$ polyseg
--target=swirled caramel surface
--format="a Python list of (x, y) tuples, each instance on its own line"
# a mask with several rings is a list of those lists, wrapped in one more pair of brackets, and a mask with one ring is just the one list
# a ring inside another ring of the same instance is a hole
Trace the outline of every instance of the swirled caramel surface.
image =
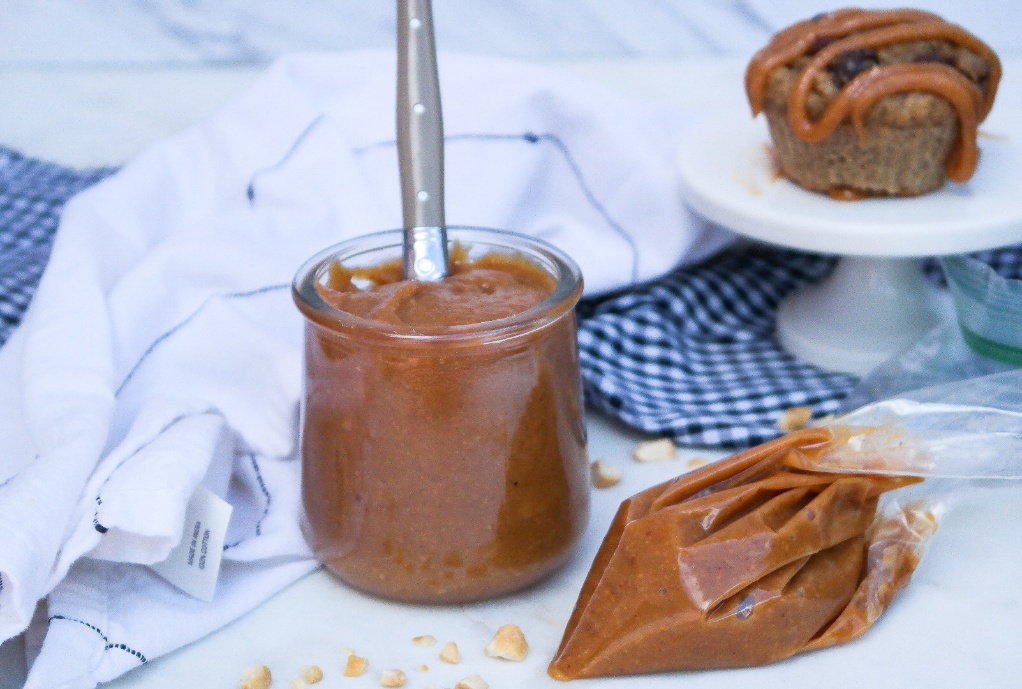
[[(788, 115), (793, 130), (800, 139), (811, 143), (826, 140), (843, 121), (851, 121), (861, 139), (866, 138), (865, 113), (877, 102), (889, 96), (917, 92), (930, 93), (947, 101), (957, 114), (960, 133), (944, 166), (949, 179), (960, 182), (971, 178), (978, 160), (976, 127), (990, 111), (1001, 75), (1000, 61), (990, 47), (970, 33), (932, 13), (915, 10), (880, 10), (842, 9), (799, 22), (775, 35), (769, 44), (755, 55), (748, 66), (745, 82), (747, 95), (754, 114), (761, 112), (765, 105), (769, 75), (777, 68), (801, 62), (801, 70), (788, 97)], [(890, 45), (911, 44), (953, 45), (973, 55), (964, 66), (939, 51), (909, 54), (888, 64), (877, 60), (875, 52)], [(810, 95), (829, 75), (840, 88), (816, 114), (810, 106)]]
[[(581, 284), (569, 300), (547, 301), (559, 285), (549, 271), (517, 254), (492, 253), (470, 261), (466, 246), (451, 249), (451, 274), (440, 282), (404, 281), (400, 261), (353, 268), (334, 261), (317, 291), (324, 302), (349, 317), (317, 311), (300, 302), (306, 316), (305, 385), (302, 426), (304, 532), (316, 556), (343, 581), (363, 591), (393, 599), (429, 603), (464, 602), (508, 593), (541, 579), (565, 561), (584, 530), (588, 512), (588, 479), (574, 311)], [(536, 317), (511, 328), (508, 321), (531, 311)], [(488, 330), (490, 323), (504, 324), (502, 329)]]

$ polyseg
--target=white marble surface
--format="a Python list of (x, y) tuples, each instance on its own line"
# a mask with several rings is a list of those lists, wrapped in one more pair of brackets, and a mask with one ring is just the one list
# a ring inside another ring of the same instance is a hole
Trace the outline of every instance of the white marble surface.
[[(394, 0), (303, 0), (299, 2), (263, 0), (0, 0), (0, 66), (64, 67), (78, 65), (261, 65), (286, 52), (394, 46)], [(486, 53), (539, 60), (638, 57), (651, 58), (751, 54), (778, 28), (826, 9), (842, 6), (899, 6), (903, 3), (879, 0), (613, 0), (516, 0), (512, 2), (465, 0), (433, 0), (438, 45), (445, 50)], [(1022, 47), (1022, 3), (1002, 0), (918, 0), (905, 4), (934, 10), (968, 27), (1001, 52), (1019, 52)]]
[[(155, 139), (174, 133), (212, 113), (241, 90), (276, 56), (298, 50), (327, 50), (393, 46), (393, 3), (380, 0), (307, 0), (297, 3), (260, 0), (0, 0), (0, 142), (29, 154), (77, 166), (123, 164)], [(685, 106), (741, 105), (741, 86), (732, 79), (746, 58), (780, 26), (843, 2), (802, 0), (522, 0), (514, 1), (433, 0), (440, 48), (547, 61), (566, 60), (569, 68), (630, 92)], [(264, 634), (259, 626), (278, 623), (296, 600), (310, 611), (325, 584), (315, 578), (282, 595), (238, 626), (124, 679), (122, 687), (235, 685), (237, 668), (247, 648), (258, 650), (278, 636)], [(1022, 55), (1022, 4), (1003, 0), (925, 0), (912, 5), (930, 7), (967, 26), (1005, 55)], [(1018, 652), (1021, 631), (1016, 623), (1005, 637), (980, 629), (975, 657), (964, 658), (945, 676), (931, 671), (914, 686), (966, 686), (964, 671), (973, 666), (982, 676), (1003, 680), (983, 686), (1010, 686), (1010, 663), (1000, 662)], [(950, 632), (927, 644), (874, 656), (877, 663), (888, 655), (905, 657), (911, 667), (926, 669), (931, 654), (946, 660), (955, 652), (955, 636)], [(20, 640), (0, 645), (0, 689), (20, 688), (25, 673)], [(615, 427), (595, 426), (596, 446), (619, 452), (632, 438)], [(941, 576), (931, 567), (916, 589), (940, 587)], [(1003, 596), (986, 590), (989, 605), (1004, 605)], [(989, 510), (973, 512), (994, 524), (999, 514)], [(815, 686), (819, 679), (807, 677), (796, 686)], [(948, 614), (972, 612), (949, 605)], [(300, 630), (302, 625), (287, 623), (285, 630)], [(1012, 599), (1016, 621), (1019, 601)], [(724, 55), (731, 60), (705, 60)], [(226, 648), (237, 654), (225, 659)], [(990, 640), (983, 654), (982, 639)]]
[[(1022, 543), (1011, 523), (1018, 495), (963, 506), (939, 535), (916, 580), (882, 624), (860, 643), (756, 671), (662, 676), (634, 681), (596, 682), (597, 686), (677, 686), (679, 681), (697, 687), (754, 686), (807, 688), (818, 686), (823, 671), (830, 687), (888, 686), (946, 688), (968, 686), (1011, 687), (1021, 632), (1017, 580), (1022, 574)], [(342, 588), (322, 572), (304, 579), (226, 629), (130, 673), (111, 685), (124, 689), (193, 686), (235, 686), (241, 669), (252, 662), (270, 662), (279, 673), (276, 685), (287, 686), (300, 664), (317, 661), (332, 674), (322, 687), (366, 687), (375, 685), (377, 676), (365, 676), (361, 682), (340, 677), (339, 649), (376, 638), (376, 663), (410, 663), (403, 637), (421, 633), (451, 633), (475, 644), (492, 624), (515, 612), (533, 627), (537, 659), (528, 668), (484, 666), (478, 655), (456, 669), (485, 671), (493, 686), (543, 686), (542, 656), (548, 656), (586, 565), (584, 556), (557, 582), (573, 591), (567, 595), (552, 584), (536, 592), (537, 607), (516, 611), (495, 604), (470, 614), (455, 609), (435, 618), (420, 609), (382, 618), (372, 605)], [(26, 152), (77, 165), (116, 164), (128, 159), (149, 142), (172, 133), (210, 114), (252, 80), (258, 70), (248, 66), (169, 68), (96, 66), (65, 70), (20, 69), (0, 71), (0, 93), (20, 87), (24, 96), (14, 101), (0, 99), (0, 141), (17, 140)], [(689, 108), (744, 108), (740, 78), (741, 58), (678, 60), (605, 60), (564, 62), (561, 66), (625, 91)], [(628, 479), (616, 492), (603, 494), (586, 548), (594, 549), (614, 502), (636, 490), (684, 469), (685, 459), (671, 466), (639, 467), (626, 458), (636, 436), (598, 418), (589, 419), (592, 452), (626, 467)], [(23, 681), (22, 640), (0, 645), (0, 689), (16, 689)], [(431, 673), (411, 674), (413, 687), (448, 679), (440, 664), (429, 660)], [(366, 616), (366, 635), (337, 625), (353, 609)]]
[[(12, 96), (0, 99), (0, 143), (32, 156), (77, 167), (120, 165), (139, 153), (148, 144), (175, 133), (212, 115), (251, 83), (264, 69), (252, 66), (132, 67), (82, 66), (72, 70), (28, 68), (0, 69), (0, 93)], [(655, 60), (611, 59), (547, 62), (636, 96), (689, 109), (746, 110), (740, 76), (744, 61), (739, 58), (694, 58), (682, 60)]]

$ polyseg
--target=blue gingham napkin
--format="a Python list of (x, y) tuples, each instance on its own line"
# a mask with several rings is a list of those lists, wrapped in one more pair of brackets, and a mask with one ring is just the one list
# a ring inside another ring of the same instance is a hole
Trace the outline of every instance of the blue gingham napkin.
[(0, 345), (7, 340), (29, 303), (47, 262), (63, 204), (72, 196), (110, 175), (113, 169), (101, 169), (78, 171), (26, 157), (0, 145)]

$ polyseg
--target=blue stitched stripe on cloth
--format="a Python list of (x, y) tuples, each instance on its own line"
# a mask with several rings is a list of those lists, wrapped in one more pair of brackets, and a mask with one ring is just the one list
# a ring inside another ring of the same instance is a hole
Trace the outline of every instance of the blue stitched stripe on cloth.
[[(777, 305), (791, 291), (822, 278), (833, 268), (834, 259), (812, 254), (755, 246), (730, 251), (697, 266), (679, 269), (661, 278), (607, 296), (583, 300), (578, 309), (580, 356), (587, 403), (635, 428), (691, 445), (735, 447), (758, 443), (777, 436), (776, 419), (791, 406), (811, 405), (815, 416), (836, 411), (856, 380), (851, 376), (823, 371), (798, 361), (780, 349), (772, 335)], [(108, 168), (79, 171), (39, 161), (0, 146), (0, 346), (9, 337), (29, 303), (47, 261), (63, 204), (73, 195), (115, 172)], [(1022, 245), (974, 254), (1007, 278), (1022, 278)], [(935, 282), (943, 280), (937, 261), (925, 261), (924, 269)]]

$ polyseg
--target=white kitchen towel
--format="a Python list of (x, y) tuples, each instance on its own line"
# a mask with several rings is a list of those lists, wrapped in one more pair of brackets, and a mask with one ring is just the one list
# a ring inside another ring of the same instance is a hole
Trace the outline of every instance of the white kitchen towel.
[[(313, 253), (354, 235), (401, 226), (394, 127), (395, 61), (388, 53), (303, 54), (283, 59), (222, 113), (152, 148), (66, 206), (47, 269), (22, 324), (0, 352), (0, 640), (20, 633), (37, 614), (32, 634), (43, 638), (27, 687), (91, 687), (222, 626), (315, 566), (299, 532), (299, 466), (296, 457), (297, 405), (301, 382), (301, 318), (291, 302), (289, 283), (298, 266)], [(689, 217), (674, 185), (673, 152), (687, 115), (622, 97), (557, 71), (485, 58), (445, 55), (440, 62), (446, 141), (447, 218), (450, 223), (504, 228), (542, 237), (570, 253), (582, 266), (589, 294), (611, 291), (707, 256), (731, 240), (729, 235)], [(144, 566), (163, 560), (179, 540), (187, 502), (200, 483), (235, 507), (224, 551), (225, 566), (213, 602), (204, 604), (176, 590)]]

